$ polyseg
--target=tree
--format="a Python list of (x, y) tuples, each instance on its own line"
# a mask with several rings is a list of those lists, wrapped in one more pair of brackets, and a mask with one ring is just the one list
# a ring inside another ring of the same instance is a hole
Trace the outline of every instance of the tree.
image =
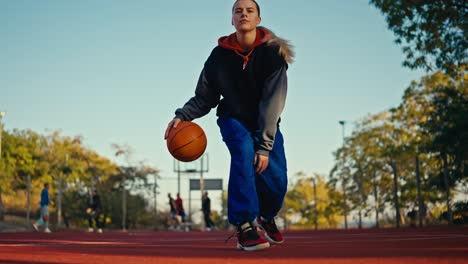
[(419, 82), (413, 82), (405, 91), (402, 103), (394, 110), (394, 117), (401, 127), (410, 132), (412, 136), (410, 143), (416, 154), (420, 154), (421, 161), (425, 165), (421, 167), (428, 180), (424, 187), (428, 192), (423, 193), (424, 198), (434, 203), (440, 201), (436, 196), (444, 190), (448, 216), (451, 212), (451, 196), (450, 189), (467, 178), (468, 150), (468, 108), (468, 88), (466, 84), (466, 76), (454, 78), (440, 72), (423, 77)]
[[(336, 164), (332, 169), (329, 176), (328, 186), (335, 191), (340, 193), (341, 200), (337, 200), (332, 204), (341, 206), (341, 211), (343, 215), (344, 219), (344, 226), (346, 230), (348, 227), (348, 223), (347, 219), (349, 212), (348, 199), (347, 195), (350, 191), (351, 175), (351, 166), (349, 162), (348, 148), (347, 146), (349, 139), (345, 140), (345, 144), (334, 153)], [(339, 196), (334, 196), (335, 199)]]
[[(47, 166), (42, 160), (42, 151), (45, 145), (45, 138), (31, 130), (13, 130), (12, 132), (6, 131), (3, 135), (4, 139), (3, 143), (3, 149), (2, 158), (0, 164), (0, 187), (3, 191), (3, 195), (9, 195), (26, 189), (27, 183), (27, 175), (34, 179), (40, 178), (47, 173)], [(0, 194), (0, 205), (2, 204), (3, 198)], [(18, 206), (24, 209), (24, 203)]]
[(468, 6), (465, 0), (370, 0), (370, 3), (379, 9), (384, 15), (388, 24), (389, 29), (393, 31), (396, 36), (396, 43), (403, 46), (402, 49), (406, 56), (403, 65), (412, 69), (416, 69), (420, 68), (430, 72), (440, 70), (452, 76), (456, 76), (462, 74), (467, 63), (466, 54), (468, 47), (467, 37), (466, 16)]
[(452, 224), (451, 194), (450, 190), (455, 184), (468, 178), (468, 107), (468, 87), (466, 83), (466, 78), (457, 82), (440, 73), (436, 73), (423, 79), (422, 83), (423, 91), (430, 95), (431, 99), (431, 108), (429, 114), (429, 118), (421, 124), (426, 133), (432, 136), (432, 141), (426, 147), (427, 150), (439, 156), (443, 166), (442, 175), (444, 183), (443, 185), (446, 193), (446, 204), (448, 212), (448, 223)]
[[(29, 130), (13, 130), (12, 132), (5, 130), (2, 155), (0, 162), (0, 186), (4, 191), (0, 199), (4, 198), (10, 209), (20, 211), (24, 210), (24, 199), (18, 195), (25, 191), (28, 176), (32, 177), (33, 190), (39, 190), (44, 182), (48, 182), (52, 184), (51, 201), (56, 200), (56, 210), (51, 210), (52, 214), (56, 213), (58, 221), (62, 216), (66, 226), (79, 226), (85, 223), (85, 209), (89, 206), (90, 198), (87, 193), (92, 189), (97, 190), (103, 205), (103, 220), (121, 220), (122, 216), (128, 217), (130, 225), (153, 224), (154, 216), (147, 207), (148, 203), (145, 199), (155, 192), (155, 182), (147, 179), (158, 177), (159, 170), (141, 163), (137, 166), (125, 166), (119, 167), (108, 159), (82, 145), (83, 138), (79, 136), (74, 137), (62, 136), (57, 130), (45, 136)], [(126, 214), (122, 213), (125, 209), (114, 206), (115, 202), (123, 196), (128, 197), (129, 210)], [(129, 158), (125, 149), (121, 148), (119, 154), (123, 154), (128, 164)], [(61, 203), (66, 204), (61, 211)]]
[[(340, 204), (337, 200), (342, 199), (341, 193), (334, 191), (327, 184), (324, 180), (324, 177), (319, 175), (314, 175), (313, 178), (307, 177), (305, 173), (299, 172), (295, 175), (297, 180), (294, 184), (291, 190), (287, 192), (285, 200), (285, 208), (287, 208), (287, 214), (289, 219), (294, 216), (298, 217), (298, 222), (294, 224), (297, 226), (310, 228), (314, 226), (315, 217), (317, 217), (317, 223), (320, 228), (336, 228), (340, 222), (342, 211)], [(313, 189), (314, 179), (316, 183), (316, 191), (317, 197), (315, 198)], [(317, 204), (313, 205), (316, 199)]]
[[(404, 219), (400, 211), (414, 204), (410, 196), (405, 194), (415, 185), (410, 184), (415, 181), (412, 176), (414, 172), (414, 148), (412, 144), (415, 134), (397, 118), (401, 116), (395, 109), (368, 116), (357, 122), (356, 128), (351, 136), (347, 138), (346, 143), (341, 151), (344, 158), (336, 159), (337, 164), (330, 174), (331, 180), (338, 180), (339, 170), (345, 169), (350, 176), (347, 188), (349, 195), (349, 203), (352, 210), (357, 210), (360, 228), (362, 224), (362, 217), (367, 215), (375, 209), (376, 226), (379, 226), (379, 215), (385, 208), (385, 203), (392, 204), (395, 208), (396, 221), (397, 227)], [(340, 162), (344, 162), (344, 166), (339, 166)]]
[(362, 220), (363, 214), (367, 215), (371, 209), (368, 206), (368, 197), (374, 189), (372, 179), (375, 173), (375, 166), (369, 156), (370, 152), (369, 148), (372, 148), (370, 135), (364, 131), (355, 131), (349, 139), (348, 142), (349, 142), (346, 150), (349, 161), (351, 174), (351, 180), (355, 183), (350, 186), (351, 190), (349, 197), (349, 199), (352, 205), (352, 209), (357, 209), (358, 213), (358, 227), (362, 229)]

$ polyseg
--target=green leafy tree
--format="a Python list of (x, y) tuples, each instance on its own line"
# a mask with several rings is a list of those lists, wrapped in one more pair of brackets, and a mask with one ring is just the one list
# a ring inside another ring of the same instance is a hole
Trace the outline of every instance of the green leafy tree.
[[(305, 228), (311, 228), (315, 225), (314, 220), (317, 216), (317, 223), (319, 228), (336, 228), (341, 222), (341, 209), (337, 207), (336, 199), (341, 198), (340, 194), (332, 191), (324, 180), (324, 176), (315, 175), (314, 178), (308, 177), (302, 172), (296, 173), (296, 180), (292, 188), (288, 191), (286, 195), (284, 208), (287, 208), (287, 218), (290, 219), (297, 217), (299, 218), (298, 222), (293, 224), (295, 226)], [(315, 198), (313, 188), (315, 180), (317, 197)], [(317, 201), (314, 207), (315, 200)], [(317, 211), (315, 212), (315, 207)]]
[[(3, 135), (3, 145), (2, 158), (0, 162), (0, 186), (4, 191), (0, 199), (7, 198), (8, 208), (19, 208), (24, 211), (24, 199), (18, 199), (18, 192), (25, 192), (27, 176), (31, 176), (33, 185), (32, 191), (35, 196), (32, 200), (37, 209), (38, 194), (44, 182), (49, 182), (53, 185), (50, 193), (52, 202), (51, 213), (58, 216), (60, 212), (67, 227), (79, 227), (86, 223), (85, 209), (90, 205), (90, 190), (97, 190), (104, 208), (103, 219), (114, 225), (119, 225), (114, 221), (122, 219), (122, 193), (125, 195), (129, 210), (125, 214), (128, 220), (127, 226), (138, 227), (150, 225), (154, 220), (154, 214), (148, 206), (147, 200), (155, 189), (154, 182), (149, 180), (157, 176), (160, 170), (140, 163), (136, 166), (123, 166), (119, 167), (108, 159), (83, 146), (81, 137), (74, 137), (62, 136), (57, 130), (45, 136), (29, 130), (13, 130), (12, 132), (6, 131)], [(124, 194), (121, 190), (126, 189)], [(128, 164), (128, 154), (126, 158)], [(115, 206), (116, 202), (120, 206)], [(56, 219), (53, 215), (52, 220)]]
[(426, 147), (427, 151), (438, 156), (441, 162), (442, 169), (439, 175), (443, 180), (443, 185), (445, 190), (446, 204), (448, 212), (448, 223), (452, 223), (451, 189), (458, 183), (466, 182), (468, 175), (468, 121), (466, 117), (468, 116), (468, 87), (466, 83), (466, 76), (459, 80), (454, 80), (440, 73), (436, 73), (423, 79), (421, 83), (422, 91), (431, 98), (431, 106), (428, 119), (421, 124), (427, 134), (432, 136), (432, 141)]
[(468, 122), (466, 117), (468, 113), (468, 88), (466, 84), (466, 76), (454, 78), (440, 72), (423, 77), (419, 82), (413, 82), (405, 91), (402, 102), (395, 110), (395, 118), (400, 126), (411, 132), (412, 138), (410, 143), (414, 149), (414, 153), (420, 156), (423, 166), (420, 166), (423, 176), (423, 194), (424, 200), (435, 204), (440, 201), (440, 192), (445, 192), (446, 205), (450, 213), (451, 208), (450, 201), (453, 195), (449, 190), (466, 181), (468, 156)]
[(370, 3), (380, 10), (386, 18), (389, 29), (393, 31), (396, 36), (395, 42), (403, 47), (403, 51), (406, 57), (403, 63), (403, 65), (412, 69), (420, 68), (430, 72), (440, 70), (452, 76), (462, 75), (467, 63), (466, 51), (468, 48), (467, 35), (466, 16), (468, 9), (467, 1), (461, 0), (416, 0), (412, 1), (406, 0), (370, 0)]
[(329, 177), (328, 186), (336, 192), (335, 194), (340, 193), (342, 199), (333, 201), (333, 205), (341, 207), (341, 212), (344, 218), (344, 225), (346, 229), (348, 226), (348, 217), (350, 213), (350, 203), (349, 194), (353, 191), (352, 180), (352, 166), (350, 163), (348, 147), (349, 142), (349, 138), (345, 140), (345, 144), (334, 153), (335, 161), (335, 165), (330, 172)]
[[(348, 204), (351, 210), (355, 210), (360, 218), (362, 212), (369, 213), (371, 209), (370, 205), (374, 205), (377, 225), (380, 213), (389, 205), (394, 205), (398, 223), (404, 223), (405, 211), (419, 209), (419, 193), (421, 197), (421, 208), (426, 209), (428, 204), (435, 208), (445, 198), (450, 215), (450, 206), (453, 195), (449, 190), (466, 184), (468, 147), (467, 132), (468, 101), (466, 80), (454, 78), (442, 73), (436, 73), (422, 78), (419, 82), (414, 81), (405, 91), (401, 104), (397, 107), (377, 114), (371, 115), (357, 122), (356, 128), (352, 135), (346, 139), (344, 146), (335, 153), (335, 165), (330, 174), (330, 184), (337, 190), (345, 179)], [(419, 192), (416, 171), (416, 155), (419, 159)], [(374, 197), (370, 199), (371, 192)]]
[(362, 229), (362, 222), (363, 214), (366, 215), (372, 210), (369, 206), (370, 199), (367, 198), (371, 195), (373, 188), (373, 184), (372, 177), (374, 176), (375, 166), (371, 159), (369, 147), (371, 148), (369, 133), (362, 131), (358, 132), (354, 132), (348, 141), (348, 145), (345, 150), (347, 153), (348, 162), (350, 166), (349, 170), (351, 174), (352, 183), (349, 187), (350, 192), (349, 199), (353, 210), (358, 210), (358, 227)]
[[(410, 137), (409, 144), (412, 152), (419, 157), (421, 176), (421, 194), (424, 208), (429, 203), (435, 205), (441, 201), (441, 192), (446, 191), (446, 200), (449, 207), (450, 195), (449, 190), (462, 180), (466, 162), (467, 136), (466, 129), (467, 101), (465, 81), (460, 78), (453, 78), (439, 72), (423, 77), (420, 82), (413, 81), (405, 91), (402, 103), (394, 111), (394, 120), (400, 127), (409, 132)], [(402, 195), (414, 200), (416, 195), (417, 184), (414, 180), (408, 182), (409, 188)], [(444, 157), (448, 157), (447, 173), (444, 172)]]
[[(14, 197), (17, 192), (24, 192), (26, 189), (28, 175), (34, 181), (42, 177), (47, 174), (47, 164), (42, 161), (42, 151), (45, 145), (45, 138), (31, 130), (14, 130), (10, 132), (6, 130), (3, 136), (3, 144), (2, 158), (0, 164), (0, 187), (3, 192), (0, 192), (0, 205), (2, 205), (4, 194), (8, 197)], [(22, 210), (27, 207), (23, 200), (11, 198), (8, 202), (9, 207), (13, 210)]]

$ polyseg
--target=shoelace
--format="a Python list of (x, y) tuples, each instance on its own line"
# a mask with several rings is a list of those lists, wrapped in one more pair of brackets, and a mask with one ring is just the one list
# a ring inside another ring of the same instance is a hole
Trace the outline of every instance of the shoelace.
[[(240, 226), (238, 230), (237, 230), (233, 233), (225, 240), (225, 244), (233, 237), (236, 235), (240, 235), (241, 233), (245, 233), (251, 230), (254, 230), (255, 227), (254, 226), (252, 223), (244, 223), (244, 224)], [(242, 227), (245, 225), (249, 225), (247, 226), (242, 229)]]
[(240, 232), (238, 231), (236, 231), (230, 235), (225, 241), (225, 244), (228, 244), (226, 243)]
[(267, 231), (271, 231), (272, 233), (276, 233), (280, 231), (278, 230), (276, 225), (274, 219), (271, 220), (263, 222), (265, 223), (265, 229), (266, 227)]

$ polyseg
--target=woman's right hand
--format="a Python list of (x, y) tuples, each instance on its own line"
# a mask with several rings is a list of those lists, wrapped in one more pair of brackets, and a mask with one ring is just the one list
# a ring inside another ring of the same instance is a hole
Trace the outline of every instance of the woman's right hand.
[(181, 122), (181, 119), (178, 118), (174, 118), (173, 120), (169, 122), (167, 127), (165, 133), (164, 139), (166, 140), (168, 136), (170, 131), (172, 128), (176, 128), (179, 123)]

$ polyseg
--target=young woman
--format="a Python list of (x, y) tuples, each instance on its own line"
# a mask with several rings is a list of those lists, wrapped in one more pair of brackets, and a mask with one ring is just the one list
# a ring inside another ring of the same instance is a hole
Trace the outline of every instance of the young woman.
[[(283, 238), (276, 225), (274, 219), (282, 205), (287, 187), (287, 169), (282, 135), (279, 128), (280, 116), (284, 108), (287, 90), (287, 77), (286, 72), (293, 57), (291, 48), (286, 41), (275, 36), (270, 30), (258, 26), (261, 21), (259, 5), (253, 0), (236, 0), (232, 9), (232, 24), (237, 31), (228, 36), (221, 37), (206, 62), (200, 76), (194, 95), (183, 107), (176, 110), (174, 119), (168, 124), (165, 136), (182, 121), (189, 121), (204, 116), (213, 108), (217, 108), (218, 123), (222, 137), (229, 150), (231, 157), (231, 164), (228, 191), (228, 216), (230, 223), (237, 226), (238, 249), (257, 250), (269, 247), (269, 243), (283, 243)], [(267, 240), (257, 234), (257, 226), (264, 231)]]

